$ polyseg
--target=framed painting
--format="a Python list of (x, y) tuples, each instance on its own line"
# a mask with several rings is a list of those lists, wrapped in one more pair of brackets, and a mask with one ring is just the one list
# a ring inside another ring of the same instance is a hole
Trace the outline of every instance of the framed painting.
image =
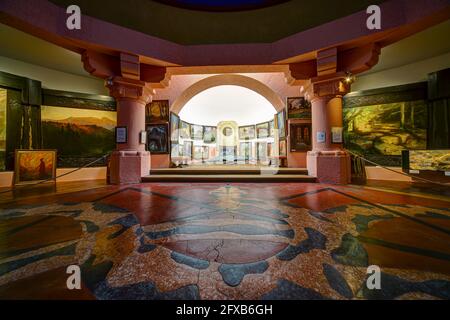
[(399, 86), (355, 92), (344, 98), (343, 119), (344, 125), (343, 130), (343, 141), (346, 148), (358, 154), (364, 155), (368, 159), (381, 165), (390, 166), (401, 166), (401, 158), (402, 150), (427, 150), (429, 137), (428, 126), (428, 114), (427, 87), (425, 82), (416, 84)]
[(263, 161), (267, 159), (267, 143), (265, 142), (258, 142), (257, 145), (257, 160), (263, 160)]
[(173, 113), (170, 113), (170, 131), (171, 141), (176, 142), (179, 140), (179, 134), (180, 120), (179, 116)]
[(202, 149), (202, 159), (205, 160), (209, 159), (209, 147), (207, 146), (203, 146)]
[(267, 144), (267, 153), (268, 157), (273, 157), (273, 143), (271, 142)]
[(205, 126), (204, 128), (203, 139), (204, 143), (211, 144), (211, 143), (215, 143), (217, 138), (217, 128), (215, 127)]
[(275, 135), (275, 121), (273, 120), (269, 122), (269, 137), (274, 137)]
[(174, 158), (179, 157), (180, 155), (180, 145), (177, 143), (172, 143), (171, 146), (171, 157)]
[(256, 132), (257, 138), (265, 138), (269, 137), (269, 130), (270, 130), (269, 126), (269, 122), (264, 122), (266, 123), (261, 123), (256, 125)]
[(290, 124), (290, 151), (295, 152), (310, 151), (312, 147), (311, 139), (311, 135), (312, 129), (311, 124)]
[(307, 101), (304, 97), (288, 97), (287, 100), (287, 109), (288, 119), (311, 119), (311, 103)]
[(146, 123), (164, 122), (168, 122), (169, 120), (169, 101), (167, 100), (156, 100), (146, 105), (145, 109), (145, 113)]
[(192, 155), (193, 143), (192, 141), (184, 141), (183, 148), (183, 156), (186, 157), (190, 159), (192, 159)]
[(253, 125), (249, 126), (245, 126), (239, 127), (239, 138), (242, 140), (247, 140), (254, 139), (255, 137), (255, 126)]
[(203, 126), (199, 125), (191, 125), (191, 138), (194, 140), (203, 140)]
[(147, 136), (147, 150), (154, 154), (169, 154), (168, 124), (151, 124), (146, 126)]
[(180, 130), (179, 137), (183, 139), (191, 139), (191, 125), (188, 123), (181, 120), (180, 123)]
[(57, 162), (56, 158), (57, 150), (23, 150), (19, 149), (15, 151), (14, 185), (20, 185), (34, 183), (38, 182), (56, 180), (56, 168)]
[(286, 116), (285, 109), (277, 114), (277, 125), (279, 138), (282, 139), (286, 137)]
[(203, 154), (203, 147), (201, 146), (194, 146), (193, 153), (193, 159), (196, 160), (202, 160)]
[(279, 140), (279, 156), (283, 157), (287, 156), (287, 151), (286, 140)]
[(250, 142), (241, 142), (240, 145), (240, 156), (244, 158), (245, 160), (249, 160), (251, 158), (252, 150), (252, 143)]

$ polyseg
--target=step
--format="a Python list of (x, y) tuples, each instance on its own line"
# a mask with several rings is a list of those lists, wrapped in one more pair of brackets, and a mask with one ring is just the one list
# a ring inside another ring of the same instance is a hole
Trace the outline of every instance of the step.
[[(150, 175), (242, 175), (240, 174), (249, 175), (260, 175), (261, 173), (261, 169), (257, 168), (253, 168), (243, 169), (242, 168), (236, 169), (231, 168), (223, 169), (224, 168), (216, 169), (200, 168), (196, 169), (188, 168), (171, 168), (169, 169), (151, 169)], [(263, 169), (262, 171), (265, 172), (269, 171), (276, 175), (308, 175), (307, 169), (300, 169), (280, 168), (275, 172), (276, 169), (268, 167)]]
[(158, 174), (154, 175), (150, 175), (142, 178), (142, 182), (270, 182), (298, 182), (315, 183), (317, 178), (306, 175), (293, 174), (271, 175), (230, 174), (207, 174), (203, 175), (197, 174), (193, 175), (183, 174), (178, 175), (172, 174)]

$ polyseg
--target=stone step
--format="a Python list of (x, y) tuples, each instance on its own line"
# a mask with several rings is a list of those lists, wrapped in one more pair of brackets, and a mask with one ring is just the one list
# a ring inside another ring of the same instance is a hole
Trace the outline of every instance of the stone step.
[(142, 178), (142, 182), (270, 182), (296, 182), (315, 183), (317, 178), (306, 175), (296, 174), (281, 174), (277, 175), (267, 174), (258, 175), (254, 174), (196, 174), (192, 175), (186, 174), (156, 174), (154, 175), (150, 175)]
[(217, 169), (199, 168), (181, 168), (159, 169), (151, 169), (150, 174), (151, 176), (156, 175), (261, 175), (261, 174), (265, 175), (270, 173), (272, 175), (308, 175), (307, 169), (299, 168), (281, 168), (263, 167), (262, 169), (258, 168), (221, 168)]

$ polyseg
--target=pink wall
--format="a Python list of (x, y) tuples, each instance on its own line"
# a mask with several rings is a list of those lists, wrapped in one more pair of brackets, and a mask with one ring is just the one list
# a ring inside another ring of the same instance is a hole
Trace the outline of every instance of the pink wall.
[(170, 158), (169, 154), (154, 154), (152, 155), (151, 156), (151, 168), (169, 168), (170, 164)]

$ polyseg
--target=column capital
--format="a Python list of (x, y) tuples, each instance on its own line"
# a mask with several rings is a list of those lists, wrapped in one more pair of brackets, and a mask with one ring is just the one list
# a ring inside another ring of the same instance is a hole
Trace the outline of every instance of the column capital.
[(311, 79), (310, 85), (308, 87), (305, 92), (305, 98), (310, 101), (321, 98), (326, 98), (330, 99), (336, 97), (341, 97), (347, 94), (350, 90), (351, 84), (346, 81), (346, 75), (343, 73), (338, 73), (332, 76), (322, 77), (318, 77)]
[(155, 92), (146, 82), (138, 80), (130, 79), (125, 78), (116, 76), (106, 80), (106, 86), (109, 90), (111, 96), (118, 100), (124, 100), (124, 99), (136, 101), (145, 105), (152, 101), (152, 97)]

